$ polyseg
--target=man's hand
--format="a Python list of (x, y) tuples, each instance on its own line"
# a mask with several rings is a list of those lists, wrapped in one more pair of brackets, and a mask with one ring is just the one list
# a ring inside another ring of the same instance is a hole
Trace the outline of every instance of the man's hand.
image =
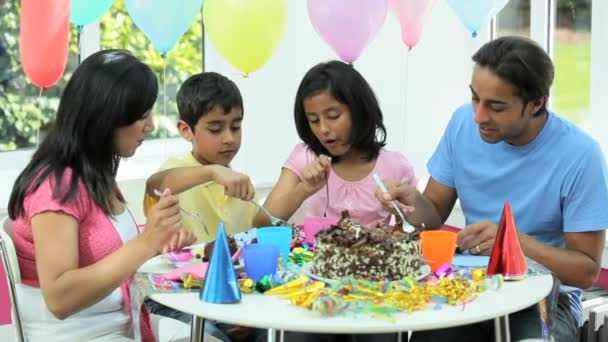
[(460, 250), (469, 250), (470, 254), (479, 255), (490, 255), (492, 251), (498, 228), (497, 224), (487, 221), (481, 221), (467, 226), (457, 234), (457, 245)]
[(384, 209), (395, 214), (395, 210), (392, 204), (393, 200), (402, 212), (404, 215), (414, 211), (414, 205), (421, 194), (416, 188), (406, 184), (393, 180), (388, 179), (383, 181), (389, 193), (385, 193), (378, 189), (375, 194), (376, 198), (380, 201)]

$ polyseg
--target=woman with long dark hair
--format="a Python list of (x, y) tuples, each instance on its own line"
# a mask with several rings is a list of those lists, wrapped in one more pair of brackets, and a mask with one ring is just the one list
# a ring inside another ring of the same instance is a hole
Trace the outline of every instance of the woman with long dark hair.
[[(135, 222), (128, 209), (115, 179), (120, 159), (132, 156), (148, 134), (155, 128), (150, 114), (158, 93), (158, 80), (150, 68), (125, 50), (104, 50), (89, 56), (75, 71), (62, 94), (54, 125), (16, 181), (9, 202), (9, 214), (14, 223), (14, 238), (22, 280), (18, 295), (24, 330), (28, 341), (56, 339), (61, 341), (106, 340), (126, 340), (133, 335), (128, 284), (130, 278), (142, 264), (169, 243), (180, 228), (180, 215), (176, 198), (167, 192), (149, 213), (145, 229), (139, 235)], [(148, 319), (142, 319), (141, 330), (144, 340), (153, 340)]]

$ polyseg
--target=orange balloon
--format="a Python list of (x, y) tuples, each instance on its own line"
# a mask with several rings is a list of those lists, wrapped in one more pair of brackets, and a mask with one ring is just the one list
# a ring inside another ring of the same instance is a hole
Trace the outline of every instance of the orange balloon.
[(60, 78), (64, 71), (67, 61), (69, 49), (69, 19), (70, 0), (21, 0), (20, 45), (21, 62), (25, 73), (32, 82), (43, 89), (50, 87)]

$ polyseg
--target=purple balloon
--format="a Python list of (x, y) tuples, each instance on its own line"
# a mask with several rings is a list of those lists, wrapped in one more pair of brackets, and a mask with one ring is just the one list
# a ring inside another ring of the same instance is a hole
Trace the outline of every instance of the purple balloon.
[(359, 57), (363, 49), (369, 45), (383, 24), (388, 10), (388, 0), (308, 0), (308, 12), (311, 22), (316, 30), (327, 43), (333, 48), (336, 53), (344, 62), (351, 63)]

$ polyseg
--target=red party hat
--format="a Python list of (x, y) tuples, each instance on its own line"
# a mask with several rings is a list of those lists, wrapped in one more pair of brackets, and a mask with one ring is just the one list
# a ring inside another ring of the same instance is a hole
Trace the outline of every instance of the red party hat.
[(507, 200), (504, 206), (496, 237), (487, 270), (487, 275), (502, 274), (505, 280), (519, 280), (526, 277), (528, 268), (526, 259), (521, 248), (510, 204)]

